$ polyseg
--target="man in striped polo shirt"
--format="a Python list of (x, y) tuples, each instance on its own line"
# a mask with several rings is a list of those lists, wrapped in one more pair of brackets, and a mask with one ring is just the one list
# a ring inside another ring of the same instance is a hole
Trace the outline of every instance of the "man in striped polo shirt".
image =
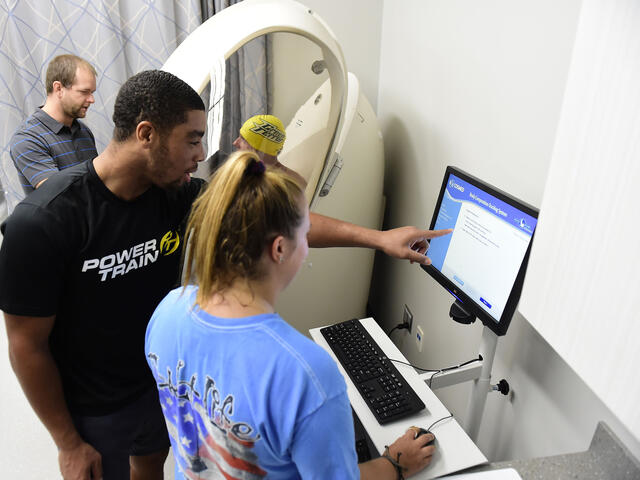
[(93, 66), (83, 59), (74, 55), (61, 55), (56, 57), (49, 63), (46, 74), (46, 89), (47, 97), (44, 105), (40, 107), (30, 116), (13, 136), (10, 142), (10, 153), (19, 175), (24, 191), (28, 194), (40, 185), (55, 172), (96, 157), (97, 153), (94, 136), (88, 127), (77, 119), (84, 118), (89, 107), (95, 100), (93, 95), (96, 89), (96, 71)]

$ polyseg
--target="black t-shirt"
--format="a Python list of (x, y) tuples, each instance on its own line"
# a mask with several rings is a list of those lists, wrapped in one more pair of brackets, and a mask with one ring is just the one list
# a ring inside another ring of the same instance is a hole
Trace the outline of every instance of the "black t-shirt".
[(57, 315), (50, 339), (50, 347), (61, 374), (66, 400), (70, 411), (88, 415), (108, 414), (132, 401), (154, 384), (144, 357), (144, 340), (147, 323), (156, 306), (169, 290), (178, 284), (185, 217), (204, 182), (196, 178), (175, 192), (153, 187), (132, 202), (124, 201), (112, 194), (98, 177), (91, 160), (52, 177), (17, 206), (1, 227), (4, 237), (0, 253), (0, 309), (10, 314), (32, 316)]

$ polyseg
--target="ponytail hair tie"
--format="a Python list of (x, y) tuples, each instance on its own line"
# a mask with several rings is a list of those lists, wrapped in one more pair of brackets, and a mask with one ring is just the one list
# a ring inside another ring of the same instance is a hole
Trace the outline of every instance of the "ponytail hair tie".
[(245, 170), (245, 176), (254, 176), (259, 177), (263, 175), (266, 169), (265, 165), (263, 162), (255, 160), (256, 159), (251, 159), (247, 166)]

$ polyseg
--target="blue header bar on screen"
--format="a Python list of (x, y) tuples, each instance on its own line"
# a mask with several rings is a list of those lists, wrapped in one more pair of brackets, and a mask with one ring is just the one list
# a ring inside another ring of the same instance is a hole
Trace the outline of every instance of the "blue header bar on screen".
[(537, 224), (537, 219), (523, 212), (501, 200), (454, 175), (450, 174), (446, 189), (447, 193), (455, 200), (472, 202), (510, 224), (515, 226), (520, 230), (530, 236), (532, 236)]

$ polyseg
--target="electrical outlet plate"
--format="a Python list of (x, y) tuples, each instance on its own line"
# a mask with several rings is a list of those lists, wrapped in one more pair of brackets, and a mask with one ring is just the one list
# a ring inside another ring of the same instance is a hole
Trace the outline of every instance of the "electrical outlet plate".
[(409, 308), (405, 303), (404, 305), (403, 312), (403, 316), (402, 323), (407, 323), (408, 325), (408, 332), (411, 333), (412, 329), (413, 315)]
[(423, 338), (424, 337), (422, 328), (418, 325), (416, 329), (416, 340), (418, 352), (422, 352)]

